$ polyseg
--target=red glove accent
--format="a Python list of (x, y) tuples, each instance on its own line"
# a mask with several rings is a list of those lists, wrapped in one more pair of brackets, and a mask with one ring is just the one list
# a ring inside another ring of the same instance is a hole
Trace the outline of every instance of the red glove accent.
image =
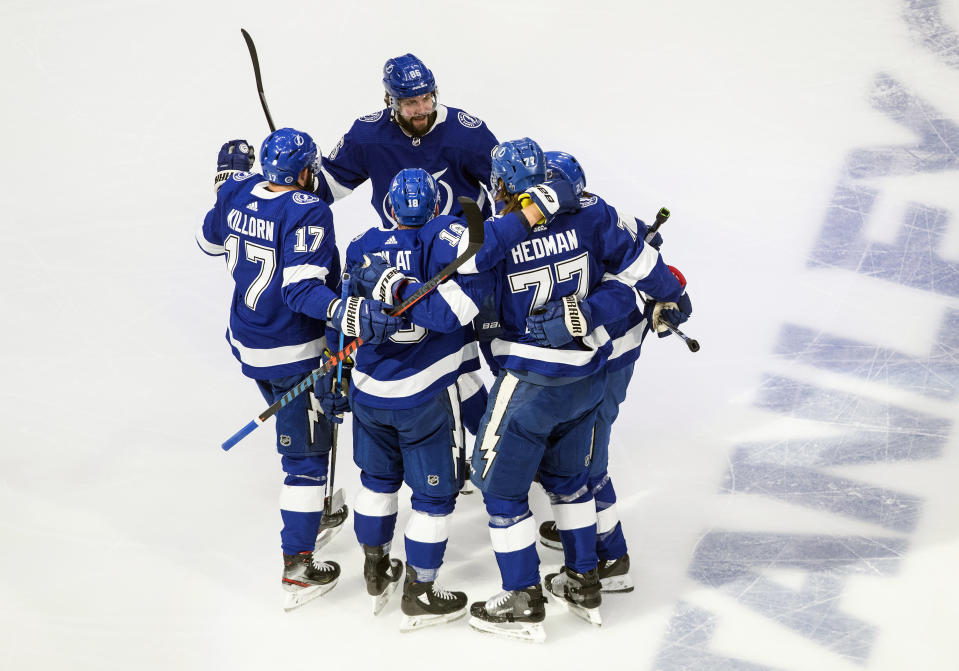
[(668, 268), (680, 283), (682, 288), (685, 289), (687, 282), (683, 274), (676, 268), (668, 264)]

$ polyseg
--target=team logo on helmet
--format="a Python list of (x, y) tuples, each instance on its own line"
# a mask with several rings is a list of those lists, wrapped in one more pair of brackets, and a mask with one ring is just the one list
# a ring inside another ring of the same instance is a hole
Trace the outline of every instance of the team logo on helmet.
[(300, 191), (294, 193), (293, 197), (293, 201), (298, 204), (304, 205), (319, 202), (319, 198), (314, 195)]
[(304, 144), (304, 140), (302, 136), (297, 134), (298, 135), (295, 135), (293, 139), (294, 143), (298, 146), (302, 146)]
[(439, 477), (436, 475), (428, 475), (427, 480), (428, 484), (432, 486), (435, 486), (439, 484)]
[(465, 112), (461, 111), (458, 114), (458, 119), (461, 124), (465, 127), (470, 128), (476, 128), (483, 124), (481, 120)]
[(392, 62), (388, 64), (385, 70), (385, 73), (391, 73), (394, 67), (394, 65)]
[(359, 118), (359, 121), (368, 122), (376, 122), (381, 118), (383, 114), (383, 110), (363, 116)]

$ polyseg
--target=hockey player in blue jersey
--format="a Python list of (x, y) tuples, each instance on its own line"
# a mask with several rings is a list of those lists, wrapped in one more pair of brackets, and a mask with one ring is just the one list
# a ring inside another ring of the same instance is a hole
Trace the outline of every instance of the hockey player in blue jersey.
[[(326, 319), (341, 330), (374, 343), (390, 337), (403, 322), (382, 312), (383, 304), (358, 298), (338, 299), (340, 265), (330, 209), (320, 198), (304, 190), (317, 166), (317, 147), (308, 134), (287, 127), (268, 135), (261, 147), (262, 175), (252, 173), (253, 151), (243, 139), (225, 143), (218, 159), (216, 204), (206, 215), (196, 237), (201, 250), (210, 255), (224, 255), (235, 286), (226, 337), (244, 375), (255, 380), (267, 403), (274, 402), (319, 365), (326, 340), (324, 336)], [(285, 475), (281, 496), (284, 608), (292, 609), (328, 591), (335, 585), (341, 570), (335, 562), (323, 562), (313, 554), (322, 517), (331, 433), (330, 421), (320, 408), (333, 408), (337, 402), (330, 392), (332, 381), (329, 376), (317, 382), (316, 393), (300, 394), (276, 415), (277, 448)]]
[[(491, 342), (491, 352), (500, 368), (477, 439), (472, 462), (474, 484), (482, 491), (489, 516), (490, 537), (501, 575), (503, 592), (471, 606), (471, 626), (482, 631), (542, 641), (545, 607), (535, 543), (537, 530), (528, 506), (528, 490), (536, 475), (548, 493), (563, 539), (566, 563), (558, 573), (547, 575), (544, 584), (560, 603), (591, 622), (599, 623), (600, 585), (597, 569), (595, 504), (587, 484), (592, 430), (606, 387), (606, 361), (614, 346), (603, 325), (621, 318), (635, 302), (634, 285), (659, 301), (676, 301), (683, 289), (655, 250), (618, 227), (618, 213), (596, 196), (579, 199), (580, 210), (567, 212), (557, 186), (541, 185), (546, 175), (545, 157), (536, 142), (526, 139), (501, 144), (494, 150), (491, 184), (504, 205), (500, 238), (494, 237), (474, 259), (478, 271), (494, 261), (513, 226), (509, 218), (531, 197), (543, 212), (560, 207), (543, 225), (533, 227), (527, 238), (507, 249), (497, 267), (503, 334)], [(560, 312), (538, 328), (549, 335), (537, 337), (531, 316), (559, 300)], [(606, 297), (599, 305), (589, 305), (587, 297), (602, 290)]]
[[(490, 173), (490, 151), (498, 142), (482, 120), (462, 110), (440, 104), (435, 77), (425, 63), (411, 53), (386, 60), (383, 70), (385, 108), (357, 119), (328, 155), (322, 158), (322, 165), (315, 184), (315, 192), (329, 204), (347, 195), (368, 179), (371, 183), (373, 207), (386, 229), (394, 228), (396, 223), (390, 212), (389, 191), (392, 180), (400, 170), (414, 166), (426, 169), (437, 181), (439, 213), (460, 216), (462, 211), (456, 197), (465, 196), (477, 201), (487, 215), (491, 210), (484, 186)], [(480, 377), (475, 374), (463, 376), (459, 383), (463, 396), (462, 412), (464, 424), (471, 434), (475, 434), (486, 403), (487, 393)]]
[[(643, 340), (650, 330), (649, 321), (635, 300), (627, 317), (605, 325), (613, 346), (606, 364), (607, 378), (606, 392), (598, 410), (594, 433), (588, 485), (592, 491), (597, 511), (597, 538), (598, 572), (603, 592), (632, 592), (633, 585), (629, 572), (629, 554), (616, 506), (616, 494), (607, 471), (611, 427), (618, 414), (620, 405), (625, 399), (626, 393)], [(586, 179), (581, 165), (572, 155), (562, 152), (545, 152), (548, 179), (563, 178), (572, 183), (576, 192), (587, 199), (593, 195), (585, 191)], [(550, 336), (547, 332), (551, 322), (563, 339), (564, 325), (559, 322), (563, 315), (561, 302), (556, 301), (546, 304), (542, 312), (530, 317), (531, 331), (541, 344), (550, 345)], [(659, 233), (649, 235), (644, 221), (622, 214), (617, 224), (634, 238), (641, 238), (658, 250), (663, 241)], [(542, 522), (539, 529), (540, 541), (546, 546), (561, 550), (563, 546), (560, 532), (555, 521)], [(680, 298), (683, 315), (692, 314), (689, 299), (684, 293)], [(586, 299), (585, 304), (592, 305), (602, 298), (598, 292)], [(683, 320), (682, 316), (671, 314), (672, 319)]]
[[(400, 629), (407, 631), (465, 616), (467, 598), (463, 592), (440, 590), (435, 585), (448, 540), (448, 521), (466, 473), (457, 379), (479, 368), (478, 350), (471, 324), (482, 298), (493, 290), (492, 275), (483, 273), (449, 278), (403, 313), (411, 322), (380, 345), (360, 347), (356, 352), (350, 399), (353, 414), (354, 458), (361, 471), (361, 487), (354, 504), (354, 529), (365, 554), (364, 574), (376, 614), (383, 606), (402, 572), (399, 561), (388, 557), (397, 517), (397, 493), (404, 481), (411, 490), (412, 513), (405, 529), (406, 570), (401, 607), (404, 614)], [(351, 242), (345, 254), (352, 293), (392, 304), (400, 303), (455, 258), (466, 227), (459, 217), (437, 214), (439, 189), (436, 180), (424, 169), (403, 169), (394, 177), (389, 192), (390, 208), (399, 225), (397, 229), (372, 228)]]

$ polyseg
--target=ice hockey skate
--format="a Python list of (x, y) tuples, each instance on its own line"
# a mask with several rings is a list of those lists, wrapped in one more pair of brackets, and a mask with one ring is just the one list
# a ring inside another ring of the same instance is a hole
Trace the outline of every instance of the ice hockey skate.
[(402, 563), (397, 559), (390, 558), (387, 550), (380, 546), (363, 545), (365, 559), (363, 573), (368, 593), (372, 599), (373, 614), (377, 615), (385, 606), (394, 592), (403, 573)]
[(343, 527), (349, 513), (349, 509), (345, 502), (345, 495), (343, 489), (339, 489), (332, 495), (331, 508), (331, 513), (323, 515), (317, 536), (314, 548), (314, 552), (318, 551), (331, 541), (339, 532)]
[(284, 610), (288, 611), (297, 608), (329, 591), (336, 585), (341, 570), (337, 563), (320, 561), (314, 558), (314, 553), (308, 551), (293, 555), (284, 554), (284, 569), (282, 581), (282, 586), (285, 591)]
[(539, 528), (539, 538), (542, 545), (554, 549), (562, 550), (562, 543), (559, 531), (555, 521), (548, 521), (542, 523)]
[(404, 617), (399, 628), (403, 633), (456, 620), (466, 614), (467, 598), (466, 593), (437, 589), (433, 581), (416, 583), (416, 571), (407, 563), (401, 606)]
[(546, 639), (546, 634), (542, 623), (545, 618), (545, 600), (541, 585), (537, 584), (521, 590), (503, 591), (484, 602), (476, 602), (471, 605), (469, 625), (474, 629), (507, 638), (513, 638), (542, 644)]
[(596, 568), (583, 574), (578, 573), (565, 566), (559, 572), (547, 575), (544, 581), (544, 585), (549, 592), (556, 597), (557, 602), (574, 614), (597, 626), (601, 626), (602, 621), (599, 609), (602, 600), (600, 592), (601, 585)]
[(633, 591), (634, 587), (633, 582), (629, 574), (630, 562), (628, 554), (626, 554), (616, 559), (608, 560), (600, 559), (598, 564), (597, 571), (602, 586), (601, 591), (605, 593), (623, 593)]

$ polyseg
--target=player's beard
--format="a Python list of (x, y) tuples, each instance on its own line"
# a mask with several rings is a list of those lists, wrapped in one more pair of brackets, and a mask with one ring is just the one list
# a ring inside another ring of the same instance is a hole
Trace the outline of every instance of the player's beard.
[[(400, 126), (409, 134), (414, 137), (421, 137), (428, 133), (435, 123), (437, 115), (437, 111), (436, 110), (426, 115), (417, 115), (413, 117), (407, 118), (397, 113), (394, 116)], [(426, 123), (419, 128), (413, 125), (413, 120), (425, 119)]]

